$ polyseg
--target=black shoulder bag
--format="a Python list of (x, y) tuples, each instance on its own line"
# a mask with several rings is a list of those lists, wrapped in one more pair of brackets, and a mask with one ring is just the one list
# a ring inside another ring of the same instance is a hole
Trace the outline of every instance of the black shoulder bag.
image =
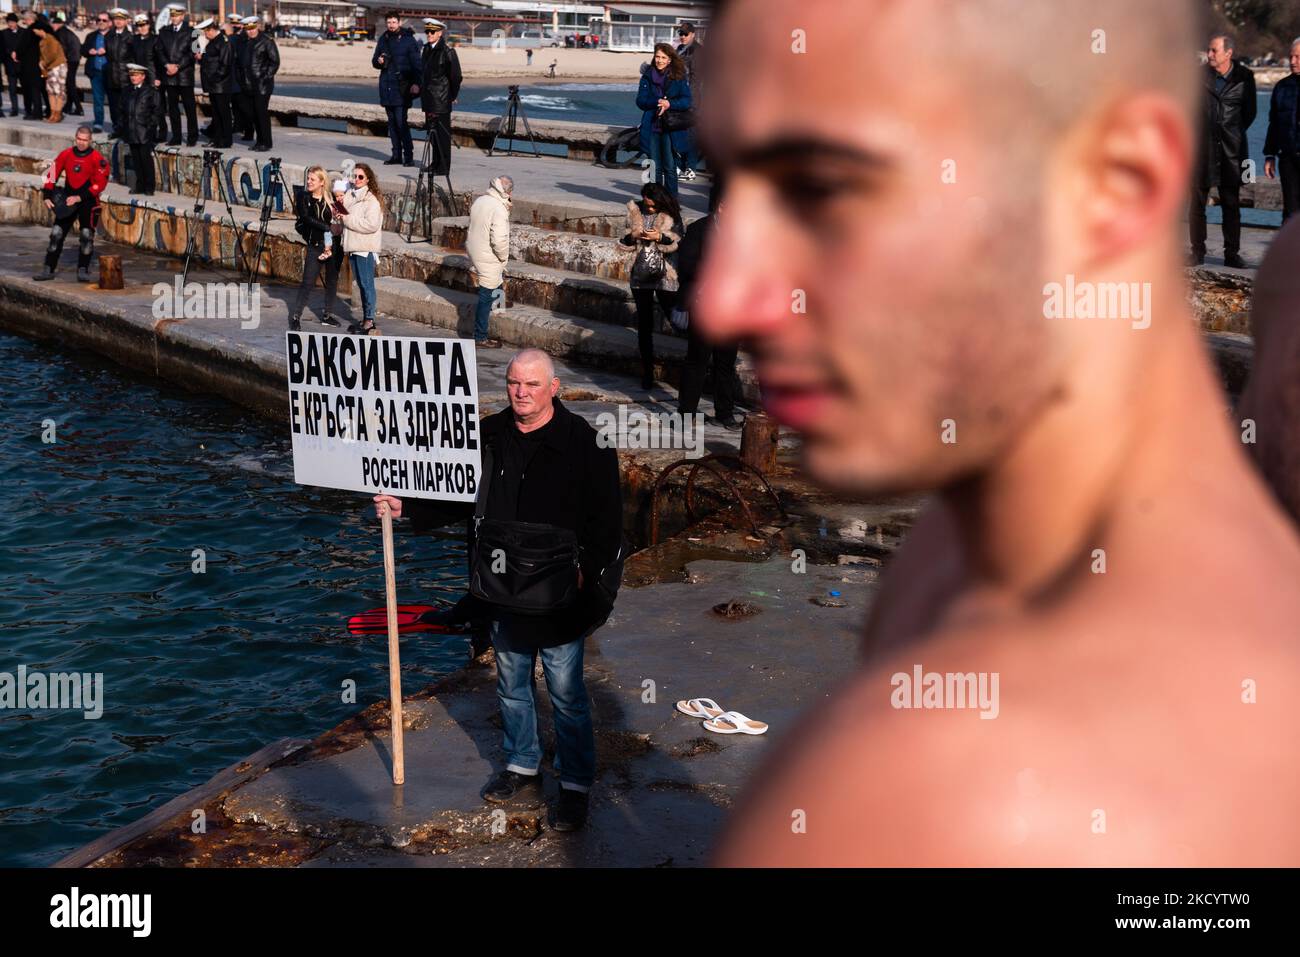
[(470, 592), (480, 599), (525, 615), (546, 615), (573, 605), (578, 596), (579, 546), (574, 530), (543, 523), (485, 519), (486, 504), (493, 475), (491, 444), (483, 445), (484, 480), (475, 507), (470, 584)]

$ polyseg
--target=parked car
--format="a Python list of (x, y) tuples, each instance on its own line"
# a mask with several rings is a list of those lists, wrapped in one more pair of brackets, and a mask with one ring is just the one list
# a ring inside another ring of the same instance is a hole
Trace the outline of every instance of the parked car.
[(314, 40), (322, 39), (324, 35), (321, 30), (313, 28), (298, 26), (294, 26), (289, 31), (289, 35), (295, 39)]

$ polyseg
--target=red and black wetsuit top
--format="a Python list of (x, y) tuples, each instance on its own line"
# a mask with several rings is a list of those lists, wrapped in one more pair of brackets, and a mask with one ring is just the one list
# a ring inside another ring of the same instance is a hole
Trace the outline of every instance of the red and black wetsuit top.
[(59, 178), (63, 174), (68, 191), (80, 195), (82, 202), (90, 202), (98, 206), (98, 198), (109, 182), (109, 163), (93, 146), (83, 152), (73, 146), (59, 153), (46, 175), (43, 188), (47, 196), (51, 195)]

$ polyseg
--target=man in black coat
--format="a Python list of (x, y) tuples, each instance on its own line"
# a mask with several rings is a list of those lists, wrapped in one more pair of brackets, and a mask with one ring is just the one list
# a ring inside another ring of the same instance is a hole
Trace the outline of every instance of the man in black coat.
[(81, 42), (67, 25), (65, 14), (61, 11), (54, 13), (52, 20), (55, 36), (63, 47), (67, 63), (67, 83), (66, 87), (67, 107), (64, 112), (69, 115), (84, 116), (84, 110), (81, 91), (77, 83), (77, 72), (80, 64), (81, 50)]
[(202, 87), (209, 98), (212, 117), (211, 123), (207, 131), (212, 146), (219, 149), (228, 148), (233, 145), (233, 119), (231, 109), (231, 94), (234, 52), (232, 45), (215, 20), (209, 17), (198, 25), (208, 43), (197, 57)]
[(184, 104), (186, 123), (186, 145), (193, 146), (198, 143), (197, 114), (194, 93), (194, 73), (195, 55), (192, 49), (192, 31), (183, 6), (172, 3), (169, 7), (170, 23), (160, 30), (154, 52), (155, 71), (164, 95), (171, 133), (168, 145), (181, 145), (180, 107)]
[(45, 119), (46, 114), (47, 97), (40, 67), (40, 39), (32, 28), (37, 16), (29, 10), (22, 17), (17, 59), (19, 65), (24, 99), (24, 119), (31, 120)]
[(161, 113), (159, 91), (148, 82), (148, 71), (143, 64), (129, 63), (127, 67), (130, 87), (123, 92), (120, 115), (122, 119), (121, 134), (124, 141), (128, 144), (136, 177), (135, 187), (130, 192), (136, 194), (153, 195), (156, 186), (153, 153), (157, 127)]
[(427, 17), (424, 21), (426, 42), (421, 52), (422, 79), (421, 84), (421, 105), (426, 117), (426, 134), (433, 139), (434, 150), (430, 165), (425, 171), (438, 175), (449, 175), (451, 146), (451, 110), (458, 97), (462, 81), (462, 73), (457, 54), (445, 41), (445, 24), (435, 19)]
[(1292, 73), (1275, 84), (1270, 103), (1269, 121), (1264, 149), (1266, 157), (1265, 171), (1269, 179), (1280, 176), (1283, 196), (1283, 222), (1300, 208), (1300, 39), (1291, 46), (1289, 61)]
[[(555, 397), (560, 388), (550, 358), (541, 350), (527, 349), (515, 356), (506, 373), (511, 408), (482, 419), (480, 429), (484, 458), (492, 463), (483, 488), (484, 521), (542, 523), (573, 531), (578, 542), (577, 602), (550, 614), (523, 615), (471, 595), (463, 617), (488, 619), (496, 661), (506, 766), (485, 788), (484, 799), (505, 803), (525, 791), (540, 795), (541, 749), (538, 738), (532, 679), (535, 658), (541, 657), (554, 716), (560, 796), (554, 824), (555, 830), (574, 831), (586, 823), (587, 795), (595, 776), (594, 736), (583, 674), (584, 638), (610, 614), (609, 594), (601, 588), (607, 570), (616, 568), (622, 545), (622, 501), (617, 452), (583, 419), (565, 408)], [(387, 502), (395, 518), (407, 514), (418, 529), (445, 525), (472, 512), (469, 505), (377, 495), (375, 503)]]
[(125, 9), (119, 7), (109, 10), (113, 28), (102, 38), (107, 60), (106, 71), (110, 118), (113, 126), (113, 131), (110, 138), (123, 138), (126, 121), (121, 109), (123, 99), (131, 84), (127, 65), (132, 62), (131, 51), (133, 37), (129, 26), (130, 19)]
[(400, 17), (393, 13), (386, 18), (386, 29), (377, 42), (372, 58), (372, 66), (379, 71), (379, 102), (387, 111), (391, 153), (384, 165), (404, 164), (414, 166), (412, 136), (407, 118), (413, 97), (420, 92), (420, 53), (419, 44), (411, 30), (402, 26)]
[(261, 29), (262, 23), (258, 18), (249, 16), (244, 21), (244, 32), (247, 38), (243, 45), (236, 47), (236, 69), (240, 84), (252, 109), (257, 136), (252, 151), (269, 151), (272, 147), (272, 138), (269, 114), (269, 100), (274, 88), (274, 77), (280, 66), (278, 48), (273, 39)]
[[(4, 28), (0, 33), (0, 56), (3, 60), (4, 74), (9, 86), (11, 102), (10, 116), (18, 116), (18, 99), (21, 85), (20, 76), (21, 72), (18, 56), (19, 45), (22, 37), (18, 24), (18, 16), (11, 12), (6, 15)], [(0, 99), (0, 108), (3, 105)]]
[(243, 29), (243, 18), (236, 12), (227, 17), (226, 35), (232, 51), (231, 102), (232, 118), (235, 131), (245, 141), (253, 140), (255, 135), (255, 119), (250, 97), (241, 85), (238, 66), (240, 58), (240, 49), (248, 41)]
[(1212, 38), (1207, 51), (1208, 60), (1205, 72), (1204, 109), (1196, 169), (1193, 179), (1189, 224), (1193, 264), (1205, 262), (1207, 227), (1205, 210), (1211, 186), (1218, 186), (1222, 218), (1225, 265), (1236, 268), (1247, 268), (1240, 256), (1240, 189), (1243, 178), (1243, 163), (1250, 157), (1246, 133), (1257, 113), (1256, 86), (1253, 74), (1246, 66), (1233, 60), (1235, 42), (1231, 36), (1219, 35)]
[(165, 114), (161, 108), (164, 102), (159, 79), (155, 56), (158, 38), (153, 29), (153, 22), (147, 14), (137, 14), (133, 20), (135, 31), (129, 50), (129, 61), (143, 65), (146, 69), (146, 84), (158, 92), (159, 105), (158, 124), (154, 134), (154, 142), (162, 142), (168, 140)]

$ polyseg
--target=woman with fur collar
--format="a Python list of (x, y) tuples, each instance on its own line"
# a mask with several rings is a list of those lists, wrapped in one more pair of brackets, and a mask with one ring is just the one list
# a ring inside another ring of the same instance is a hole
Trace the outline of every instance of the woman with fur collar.
[[(654, 331), (657, 327), (655, 309), (656, 298), (665, 316), (670, 316), (677, 299), (678, 281), (673, 257), (684, 229), (680, 208), (670, 192), (658, 183), (647, 183), (641, 188), (642, 202), (628, 201), (627, 232), (619, 241), (620, 248), (635, 251), (630, 286), (636, 308), (639, 350), (643, 368), (642, 387), (652, 391), (655, 383)], [(662, 255), (663, 267), (657, 274), (638, 268), (636, 263), (654, 248)]]

